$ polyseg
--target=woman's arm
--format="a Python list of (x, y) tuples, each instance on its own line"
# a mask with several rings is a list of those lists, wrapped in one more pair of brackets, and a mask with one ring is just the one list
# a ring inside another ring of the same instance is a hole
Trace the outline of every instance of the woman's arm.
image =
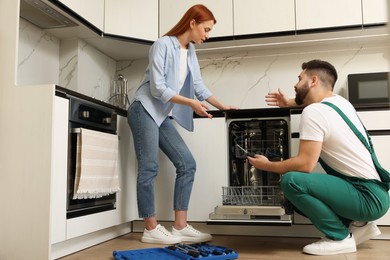
[(220, 110), (224, 110), (239, 109), (239, 107), (234, 106), (226, 105), (221, 102), (214, 96), (210, 96), (210, 97), (206, 99), (206, 101), (215, 107)]
[(191, 99), (177, 94), (170, 99), (171, 102), (176, 103), (183, 105), (190, 106), (194, 111), (197, 115), (204, 117), (213, 118), (211, 117), (213, 116), (206, 111), (210, 109), (209, 108), (206, 104), (195, 99)]

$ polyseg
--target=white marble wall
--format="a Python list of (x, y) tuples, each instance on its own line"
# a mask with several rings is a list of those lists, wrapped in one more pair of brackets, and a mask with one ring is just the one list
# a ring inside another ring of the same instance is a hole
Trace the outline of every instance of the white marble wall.
[(55, 84), (100, 100), (108, 101), (111, 95), (111, 90), (115, 76), (116, 62), (112, 59), (95, 48), (81, 40), (76, 39), (72, 40), (61, 41), (57, 38), (47, 33), (24, 19), (20, 19), (19, 28), (18, 67), (17, 79), (16, 79), (18, 85)]
[[(270, 91), (277, 91), (279, 87), (290, 96), (295, 96), (293, 87), (301, 70), (301, 64), (312, 59), (320, 59), (327, 60), (335, 66), (339, 75), (335, 88), (335, 92), (346, 97), (347, 74), (371, 72), (390, 71), (390, 41), (381, 41), (367, 42), (363, 41), (356, 44), (336, 43), (297, 47), (271, 48), (248, 51), (239, 51), (214, 54), (207, 54), (202, 51), (198, 53), (198, 57), (204, 81), (209, 88), (219, 99), (228, 104), (236, 105), (242, 108), (262, 108), (267, 107), (263, 97)], [(137, 60), (133, 61), (122, 61), (117, 63), (117, 73), (121, 73), (129, 79), (129, 94), (130, 100), (143, 77), (143, 72), (147, 65), (147, 60)]]
[(17, 78), (16, 81), (17, 85), (27, 85), (50, 84), (58, 84), (59, 82), (58, 78), (59, 64), (59, 49), (60, 43), (59, 39), (48, 34), (39, 28), (23, 19), (20, 19), (19, 26), (19, 35), (18, 58)]
[(242, 52), (237, 52), (222, 54), (206, 55), (204, 54), (198, 55), (204, 81), (215, 95), (226, 103), (237, 105), (243, 108), (258, 108), (267, 107), (264, 100), (264, 96), (270, 91), (277, 91), (279, 87), (290, 96), (294, 96), (295, 94), (293, 87), (297, 82), (299, 73), (301, 72), (301, 64), (312, 59), (320, 59), (328, 61), (334, 65), (338, 72), (339, 78), (335, 86), (335, 92), (346, 97), (347, 74), (371, 72), (389, 71), (390, 46), (390, 42), (380, 42), (372, 44), (365, 44), (355, 47), (349, 48), (344, 45), (336, 44), (328, 46), (321, 46), (305, 47), (294, 49), (288, 48), (262, 51)]
[(110, 97), (115, 74), (116, 63), (114, 60), (102, 53), (92, 46), (81, 40), (75, 39), (61, 41), (59, 80), (59, 85), (61, 86), (103, 101), (108, 101)]

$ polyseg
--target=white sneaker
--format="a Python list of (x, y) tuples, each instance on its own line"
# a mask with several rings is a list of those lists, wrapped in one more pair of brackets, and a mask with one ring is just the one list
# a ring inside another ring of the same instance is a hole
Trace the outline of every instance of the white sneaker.
[(173, 226), (172, 229), (172, 234), (180, 238), (182, 242), (188, 242), (199, 243), (208, 241), (212, 239), (212, 237), (210, 234), (204, 233), (201, 232), (197, 230), (190, 225), (187, 224), (186, 227), (181, 230), (176, 230)]
[(323, 238), (320, 240), (314, 243), (307, 245), (303, 248), (303, 252), (308, 254), (317, 255), (330, 255), (356, 252), (356, 246), (355, 241), (353, 235), (349, 235), (348, 237), (343, 240), (339, 241), (331, 240), (327, 238)]
[(174, 244), (182, 242), (180, 238), (173, 235), (162, 226), (159, 223), (154, 229), (149, 231), (150, 230), (145, 229), (142, 236), (141, 241), (145, 243), (167, 244)]
[(355, 239), (356, 245), (358, 245), (371, 239), (381, 234), (381, 232), (378, 227), (373, 223), (375, 222), (368, 222), (364, 223), (361, 225), (359, 225), (359, 222), (352, 222), (349, 229), (350, 231), (353, 235)]

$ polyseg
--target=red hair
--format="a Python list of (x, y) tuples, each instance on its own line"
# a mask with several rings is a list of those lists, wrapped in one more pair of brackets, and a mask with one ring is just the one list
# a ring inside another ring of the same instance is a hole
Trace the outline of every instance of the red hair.
[(201, 4), (197, 4), (189, 8), (180, 20), (170, 31), (165, 34), (167, 36), (178, 36), (186, 32), (190, 27), (190, 22), (194, 19), (197, 24), (204, 22), (212, 20), (213, 20), (215, 25), (217, 22), (213, 14), (208, 8)]

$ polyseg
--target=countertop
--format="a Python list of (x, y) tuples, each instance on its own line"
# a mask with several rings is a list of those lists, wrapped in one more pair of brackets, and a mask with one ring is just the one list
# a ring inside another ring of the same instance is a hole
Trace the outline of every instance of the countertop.
[[(208, 112), (213, 115), (213, 117), (239, 118), (264, 117), (289, 116), (292, 111), (297, 109), (288, 108), (283, 108), (272, 107), (268, 108), (256, 108), (250, 109), (228, 110), (212, 110)], [(111, 108), (115, 109), (118, 115), (127, 117), (127, 110), (113, 105), (109, 103), (96, 99), (80, 93), (60, 86), (56, 86), (56, 95), (66, 98), (70, 95), (79, 98), (101, 105)], [(195, 114), (194, 113), (194, 118), (202, 118)], [(302, 109), (297, 110), (299, 111)]]
[[(212, 110), (208, 112), (214, 116), (212, 117), (226, 117), (227, 119), (250, 118), (278, 117), (289, 116), (292, 114), (300, 114), (304, 108), (288, 108), (270, 107), (268, 108), (253, 108), (249, 109), (227, 110)], [(127, 110), (113, 105), (109, 103), (96, 99), (74, 91), (58, 86), (56, 86), (56, 95), (61, 96), (65, 98), (69, 95), (73, 96), (93, 102), (116, 110), (117, 114), (126, 117), (127, 115)], [(386, 106), (374, 107), (362, 107), (356, 108), (357, 112), (364, 111), (373, 111), (390, 110), (390, 105), (384, 105)], [(194, 118), (198, 119), (203, 117), (194, 114)]]
[(109, 103), (96, 99), (69, 89), (58, 86), (56, 86), (56, 95), (59, 96), (66, 98), (70, 95), (71, 96), (73, 96), (82, 99), (101, 105), (114, 109), (117, 113), (119, 115), (126, 117), (127, 115), (127, 110), (124, 109), (113, 105)]

